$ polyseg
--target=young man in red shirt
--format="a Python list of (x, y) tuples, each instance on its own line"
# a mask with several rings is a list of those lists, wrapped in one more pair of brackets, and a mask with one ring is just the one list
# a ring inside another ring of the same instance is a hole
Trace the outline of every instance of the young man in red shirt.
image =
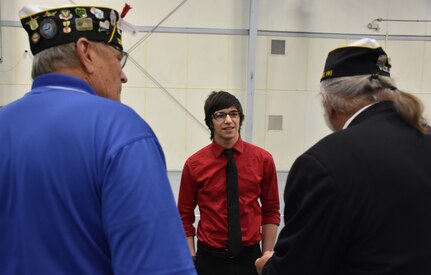
[[(178, 206), (186, 233), (191, 254), (194, 258), (198, 274), (202, 275), (257, 274), (254, 264), (255, 260), (264, 252), (272, 250), (276, 238), (277, 230), (280, 220), (278, 187), (276, 170), (272, 155), (263, 149), (242, 140), (240, 134), (240, 128), (244, 119), (242, 106), (236, 97), (225, 91), (211, 92), (204, 105), (206, 124), (210, 130), (212, 143), (203, 148), (188, 158), (184, 166), (180, 187)], [(241, 234), (240, 239), (242, 248), (237, 253), (228, 246), (229, 232), (227, 186), (226, 182), (227, 176), (226, 169), (228, 158), (223, 151), (227, 149), (232, 149), (234, 162), (236, 163), (239, 204), (239, 210)], [(195, 209), (198, 205), (200, 212), (200, 218), (197, 230), (197, 252), (195, 248), (195, 229), (193, 225), (195, 221)]]

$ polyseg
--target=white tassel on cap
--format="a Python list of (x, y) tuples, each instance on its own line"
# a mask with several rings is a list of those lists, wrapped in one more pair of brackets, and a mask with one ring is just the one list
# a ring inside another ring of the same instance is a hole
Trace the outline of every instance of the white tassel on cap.
[(23, 18), (29, 16), (33, 14), (38, 13), (45, 10), (50, 9), (50, 7), (46, 6), (26, 5), (28, 6), (25, 6), (18, 12), (19, 18)]
[(358, 40), (348, 45), (351, 46), (364, 46), (373, 48), (377, 48), (380, 47), (380, 46), (376, 40), (374, 39), (367, 38), (363, 38), (363, 39)]

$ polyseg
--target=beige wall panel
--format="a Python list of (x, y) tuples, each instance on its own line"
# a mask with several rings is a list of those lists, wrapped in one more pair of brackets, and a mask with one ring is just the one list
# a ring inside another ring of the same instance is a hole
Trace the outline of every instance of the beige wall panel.
[(189, 87), (195, 88), (199, 87), (208, 87), (208, 89), (220, 89), (228, 86), (228, 52), (229, 46), (228, 42), (229, 38), (227, 36), (217, 35), (190, 35), (189, 52), (190, 54), (188, 72), (188, 81)]
[[(148, 0), (144, 1), (138, 0), (132, 0), (126, 2), (132, 6), (132, 10), (127, 14), (126, 19), (128, 21), (138, 25), (156, 25), (182, 1), (162, 0), (161, 1), (155, 0)], [(10, 10), (11, 9), (16, 10), (16, 13), (8, 14), (7, 15), (8, 20), (16, 20), (18, 12), (24, 5), (32, 5), (53, 7), (73, 5), (70, 1), (58, 0), (40, 0), (36, 1), (30, 0), (6, 0), (3, 8)], [(109, 7), (113, 8), (120, 12), (124, 6), (125, 1), (111, 0), (101, 0), (96, 2), (92, 1), (73, 1), (79, 5), (86, 5), (91, 6), (93, 5)]]
[[(170, 169), (174, 167), (179, 167), (181, 164), (179, 160), (182, 160), (185, 152), (185, 123), (186, 115), (183, 110), (178, 104), (174, 103), (173, 99), (158, 89), (151, 89), (146, 89), (146, 96), (147, 104), (145, 105), (146, 111), (145, 119), (151, 127), (157, 136), (166, 156), (167, 164)], [(184, 106), (185, 97), (184, 92), (177, 91), (170, 93), (172, 96)]]
[(184, 141), (185, 155), (178, 161), (182, 164), (178, 168), (182, 169), (182, 167), (185, 161), (189, 156), (197, 151), (211, 142), (210, 139), (210, 133), (205, 123), (204, 103), (211, 91), (204, 89), (191, 89), (186, 91), (187, 99), (186, 106), (191, 115), (187, 114), (185, 122), (186, 137)]
[(25, 32), (20, 28), (2, 28), (2, 43), (1, 47), (2, 53), (2, 62), (0, 64), (0, 105), (4, 105), (21, 97), (31, 89), (31, 69), (33, 57), (30, 52), (24, 52), (29, 49), (29, 43)]
[[(246, 28), (248, 25), (248, 10), (249, 0), (204, 0), (194, 1), (188, 0), (171, 16), (164, 22), (163, 26), (181, 27), (216, 28)], [(127, 1), (133, 8), (127, 16), (127, 20), (139, 25), (150, 26), (156, 25), (178, 6), (184, 1), (178, 0), (148, 0), (144, 1), (138, 0)], [(103, 1), (114, 3), (111, 7), (116, 7), (121, 10), (123, 2), (112, 1)]]
[(268, 115), (283, 115), (283, 131), (267, 131), (266, 146), (267, 150), (271, 152), (277, 164), (278, 169), (284, 170), (288, 170), (296, 157), (304, 151), (304, 135), (306, 127), (305, 122), (305, 116), (303, 110), (306, 103), (306, 98), (303, 92), (267, 92)]
[[(336, 0), (326, 1), (300, 0), (273, 0), (269, 1), (259, 1), (259, 29), (266, 30), (319, 32), (340, 33), (376, 33), (366, 27), (372, 20), (378, 18), (401, 19), (427, 19), (430, 3), (426, 0), (415, 0), (414, 4), (404, 0), (385, 0), (377, 1), (373, 0), (355, 1)], [(187, 1), (163, 23), (163, 26), (182, 27), (213, 28), (240, 29), (248, 27), (249, 0), (200, 0), (198, 1)], [(127, 1), (133, 8), (126, 17), (128, 21), (136, 25), (145, 26), (153, 26), (158, 24), (183, 1), (161, 0), (131, 0)], [(18, 0), (16, 1), (2, 1), (3, 20), (17, 20), (17, 13), (25, 5), (32, 4), (52, 6), (66, 5), (71, 4), (67, 1), (60, 1), (40, 0), (36, 2), (29, 0)], [(392, 22), (380, 22), (380, 34), (390, 33), (391, 34), (422, 35), (429, 29), (425, 23), (414, 23), (413, 29), (409, 24)], [(113, 0), (103, 0), (98, 2), (99, 5), (112, 7), (120, 11), (125, 3)], [(78, 1), (82, 5), (94, 5), (92, 1)]]
[(356, 1), (334, 0), (329, 1), (297, 0), (273, 0), (271, 1), (259, 1), (259, 29), (266, 30), (341, 33), (386, 34), (423, 35), (426, 29), (426, 23), (411, 23), (416, 25), (413, 27), (407, 23), (385, 22), (379, 23), (380, 28), (379, 32), (374, 31), (367, 28), (368, 23), (377, 18), (392, 19), (426, 19), (429, 17), (428, 12), (430, 4), (428, 0), (419, 0), (412, 2), (401, 0), (384, 0), (378, 1), (372, 0)]
[(186, 121), (187, 125), (187, 132), (184, 143), (184, 155), (180, 156), (175, 156), (178, 160), (179, 166), (174, 168), (179, 170), (182, 169), (184, 163), (187, 158), (205, 146), (211, 143), (210, 137), (210, 133), (208, 129), (203, 127), (202, 125), (197, 123), (188, 116)]
[[(303, 91), (306, 87), (306, 82), (308, 67), (308, 39), (295, 38), (291, 37), (292, 38), (286, 38), (286, 55), (272, 55), (268, 51), (268, 89), (298, 90)], [(268, 36), (268, 43), (271, 43), (271, 38)]]
[(369, 31), (365, 26), (374, 18), (381, 17), (381, 11), (386, 11), (388, 0), (382, 1), (367, 0), (361, 1), (356, 1), (334, 0), (329, 1), (297, 0), (274, 0), (270, 1), (260, 1), (260, 14), (266, 15), (271, 14), (271, 16), (260, 16), (259, 29), (270, 30), (293, 31), (322, 32), (338, 33), (349, 32), (354, 32), (366, 33)]
[[(307, 12), (302, 9), (299, 5), (295, 3), (297, 0), (274, 0), (270, 1), (259, 1), (259, 29), (264, 30), (292, 31), (293, 30), (298, 31), (300, 30), (299, 26), (303, 26), (304, 22), (303, 23), (304, 17)], [(307, 1), (301, 1), (306, 5)]]
[[(429, 13), (431, 6), (431, 2), (428, 0), (423, 0), (407, 1), (398, 0), (394, 1), (388, 1), (387, 11), (378, 16), (378, 17), (386, 19), (399, 19), (420, 20), (429, 19), (430, 15)], [(379, 24), (381, 28), (379, 33), (384, 34), (386, 33), (391, 34), (418, 35), (422, 35), (426, 34), (427, 28), (427, 24), (423, 23), (390, 22), (383, 22)]]
[[(126, 65), (123, 70), (126, 75), (128, 79), (127, 83), (123, 85), (123, 90), (127, 88), (133, 88), (156, 87), (156, 86), (146, 75), (144, 71), (139, 67), (132, 63), (132, 61), (128, 60)], [(131, 56), (144, 70), (152, 75), (153, 72), (150, 73), (145, 63), (144, 59), (145, 59), (142, 55), (136, 54), (132, 54)]]
[[(183, 1), (179, 0), (147, 0), (143, 1), (139, 0), (129, 0), (126, 2), (134, 8), (128, 14), (126, 19), (130, 22), (132, 22), (137, 25), (150, 26), (154, 26), (158, 24)], [(163, 26), (176, 26), (180, 22), (182, 22), (187, 19), (185, 14), (189, 8), (189, 5), (186, 1), (186, 4), (181, 6), (177, 11), (164, 22)], [(120, 2), (123, 6), (124, 3), (122, 2), (112, 0), (108, 2), (114, 2), (118, 3), (114, 6), (119, 6), (118, 9), (122, 9)]]
[[(252, 143), (264, 148), (266, 144), (267, 128), (267, 102), (266, 90), (260, 90), (256, 89), (254, 95), (255, 96), (254, 101), (253, 127)], [(242, 128), (243, 133), (245, 130), (245, 123)]]
[[(170, 22), (177, 26), (184, 26), (202, 28), (216, 28), (235, 29), (248, 28), (249, 0), (200, 0), (198, 1), (187, 1), (183, 8), (179, 9), (178, 12)], [(152, 0), (157, 3), (158, 3), (158, 0)], [(180, 0), (174, 3), (180, 3)]]
[(396, 81), (398, 88), (407, 92), (420, 93), (422, 89), (422, 72), (424, 69), (424, 61), (423, 57), (425, 53), (424, 42), (406, 41), (388, 41), (385, 50), (387, 54), (391, 57), (392, 68), (391, 69), (391, 75)]
[[(144, 38), (146, 34), (142, 32), (137, 34), (138, 35), (133, 35), (126, 33), (123, 36), (123, 46), (125, 51), (129, 51), (133, 46), (134, 50), (129, 52), (129, 56), (130, 60), (128, 60), (124, 70), (128, 78), (128, 82), (124, 86), (136, 87), (140, 87), (145, 86), (155, 87), (155, 85), (146, 77), (144, 73), (139, 66), (140, 66), (146, 71), (148, 71), (148, 65), (147, 67), (148, 57), (148, 51), (146, 46), (153, 37), (151, 36), (141, 43), (140, 40)], [(135, 61), (138, 65), (138, 66), (134, 64)]]
[(248, 52), (248, 36), (230, 36), (228, 40), (228, 47), (227, 70), (227, 87), (219, 87), (222, 89), (233, 90), (246, 90), (248, 82), (247, 84)]
[(431, 42), (424, 42), (424, 55), (422, 56), (423, 66), (423, 70), (421, 75), (422, 79), (422, 93), (426, 93), (431, 94)]
[(255, 90), (262, 89), (266, 89), (268, 84), (268, 71), (270, 47), (270, 42), (268, 37), (264, 36), (257, 36), (256, 47), (257, 48), (256, 55), (255, 78)]
[[(237, 29), (246, 28), (248, 27), (249, 0), (205, 0), (193, 1), (189, 0), (175, 11), (167, 20), (163, 22), (163, 26), (180, 27), (215, 28)], [(184, 1), (178, 0), (128, 0), (127, 3), (132, 6), (132, 9), (127, 15), (125, 19), (133, 24), (143, 26), (154, 26), (160, 23), (166, 16), (180, 5)], [(40, 5), (54, 7), (65, 5), (71, 5), (70, 1), (54, 0), (38, 0), (37, 2), (30, 0), (7, 0), (2, 2), (3, 9), (17, 11), (13, 13), (4, 13), (5, 17), (4, 20), (17, 20), (18, 11), (25, 5)], [(96, 5), (111, 7), (121, 12), (125, 2), (114, 0), (99, 0)], [(95, 1), (74, 1), (80, 5), (94, 5)]]
[[(224, 48), (226, 52), (220, 52), (219, 57), (213, 57), (207, 53), (214, 51), (210, 49), (205, 50), (200, 47), (214, 47), (210, 44), (201, 45), (203, 35), (166, 34), (153, 34), (150, 38), (141, 43), (134, 42), (129, 48), (135, 45), (139, 45), (130, 55), (139, 65), (163, 86), (168, 89), (181, 87), (208, 87), (208, 91), (215, 90), (230, 90), (245, 89), (246, 85), (247, 57), (248, 57), (247, 46), (247, 37), (241, 36), (215, 36), (218, 47)], [(143, 85), (149, 87), (156, 87), (156, 84), (146, 77), (139, 67), (135, 66), (134, 62), (129, 62), (125, 69), (128, 79), (128, 83), (124, 86), (138, 86)], [(189, 45), (193, 44), (200, 49), (201, 53), (200, 58), (197, 58), (194, 63), (190, 61), (190, 55), (195, 55), (195, 52), (189, 52)], [(201, 68), (199, 76), (205, 76), (205, 79), (194, 79), (188, 70), (197, 67)], [(222, 81), (214, 82), (213, 79), (214, 74), (218, 74)], [(204, 80), (208, 78), (208, 82)]]
[[(295, 159), (302, 153), (316, 142), (325, 136), (330, 133), (323, 119), (323, 110), (320, 104), (320, 99), (316, 93), (310, 92), (286, 91), (272, 91), (266, 92), (259, 89), (256, 93), (255, 104), (254, 125), (253, 143), (266, 149), (272, 154), (276, 162), (277, 170), (288, 170)], [(268, 130), (268, 115), (279, 115), (283, 116), (283, 130)]]
[[(2, 58), (3, 62), (0, 63), (0, 83), (11, 84), (31, 84), (31, 69), (33, 57), (29, 50), (30, 49), (28, 39), (24, 30), (20, 28), (2, 28)], [(24, 51), (28, 49), (28, 53)]]
[[(146, 41), (134, 52), (141, 66), (153, 77), (161, 84), (165, 87), (171, 88), (186, 87), (187, 85), (187, 69), (189, 56), (188, 49), (188, 36), (183, 34), (153, 34), (150, 40)], [(143, 55), (141, 48), (145, 47), (147, 52), (151, 54)]]

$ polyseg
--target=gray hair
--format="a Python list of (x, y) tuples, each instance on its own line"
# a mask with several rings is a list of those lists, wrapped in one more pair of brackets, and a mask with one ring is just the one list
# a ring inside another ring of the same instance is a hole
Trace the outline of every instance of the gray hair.
[(358, 75), (354, 76), (341, 77), (328, 79), (321, 82), (320, 90), (325, 102), (331, 106), (335, 111), (343, 113), (349, 112), (354, 110), (366, 103), (370, 103), (384, 101), (392, 101), (397, 111), (403, 118), (406, 122), (424, 134), (430, 134), (431, 130), (423, 116), (423, 104), (417, 97), (409, 93), (398, 90), (395, 86), (394, 80), (388, 76), (370, 75)]
[(50, 73), (56, 72), (58, 69), (68, 67), (77, 67), (79, 64), (75, 51), (75, 45), (77, 45), (73, 42), (71, 43), (65, 44), (49, 48), (42, 51), (36, 54), (33, 59), (32, 74), (33, 79), (41, 74)]

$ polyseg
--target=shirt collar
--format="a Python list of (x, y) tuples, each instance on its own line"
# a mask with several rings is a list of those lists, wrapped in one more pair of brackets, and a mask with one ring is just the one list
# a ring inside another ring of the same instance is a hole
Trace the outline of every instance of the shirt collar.
[(365, 106), (359, 110), (347, 120), (342, 129), (346, 129), (354, 119), (356, 117), (362, 112), (371, 106), (377, 103), (372, 103), (370, 104)]
[(46, 73), (48, 74), (43, 74), (35, 78), (32, 84), (32, 90), (43, 88), (48, 88), (53, 87), (61, 89), (62, 88), (69, 90), (74, 90), (78, 92), (82, 92), (96, 95), (95, 91), (88, 83), (81, 79), (70, 75), (65, 74), (53, 73)]
[[(219, 144), (214, 140), (213, 141), (211, 145), (211, 148), (213, 152), (215, 157), (218, 158), (221, 156), (226, 148), (225, 148)], [(232, 148), (235, 151), (240, 154), (244, 153), (243, 152), (244, 146), (244, 141), (243, 141), (240, 136), (237, 141)]]

